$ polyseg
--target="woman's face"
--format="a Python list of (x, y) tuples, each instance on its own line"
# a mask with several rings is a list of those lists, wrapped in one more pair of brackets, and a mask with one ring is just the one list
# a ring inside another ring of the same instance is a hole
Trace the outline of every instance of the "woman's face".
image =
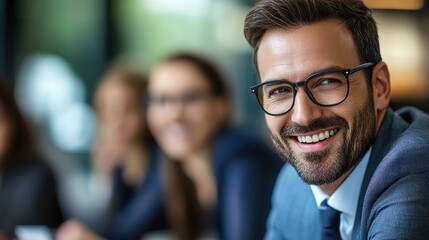
[(99, 126), (102, 136), (108, 140), (121, 143), (126, 144), (140, 137), (142, 133), (144, 121), (142, 108), (140, 102), (140, 96), (132, 89), (128, 86), (116, 81), (109, 81), (111, 82), (106, 82), (102, 89), (100, 102), (98, 112)]
[(226, 104), (224, 100), (219, 97), (213, 96), (211, 86), (207, 79), (191, 64), (184, 61), (176, 61), (159, 65), (152, 73), (150, 77), (149, 88), (150, 102), (148, 108), (148, 119), (149, 127), (160, 146), (167, 155), (175, 159), (183, 160), (188, 158), (193, 154), (206, 150), (210, 148), (211, 140), (216, 132), (221, 121), (225, 118), (222, 114)]
[(2, 104), (0, 104), (0, 161), (2, 161), (5, 155), (6, 154), (10, 144), (12, 131), (12, 125), (10, 121), (10, 117), (6, 114), (5, 110)]

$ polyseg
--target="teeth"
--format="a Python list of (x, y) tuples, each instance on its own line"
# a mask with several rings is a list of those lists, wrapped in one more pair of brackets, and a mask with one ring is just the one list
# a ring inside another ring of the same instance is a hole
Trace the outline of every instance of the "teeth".
[(318, 142), (319, 140), (319, 139), (318, 135), (313, 135), (312, 138), (312, 142)]
[(324, 133), (320, 133), (319, 135), (319, 139), (320, 141), (325, 139), (325, 137)]
[(333, 130), (321, 132), (319, 134), (315, 134), (311, 136), (298, 136), (297, 138), (300, 143), (315, 143), (329, 138), (334, 135), (337, 131), (336, 129)]

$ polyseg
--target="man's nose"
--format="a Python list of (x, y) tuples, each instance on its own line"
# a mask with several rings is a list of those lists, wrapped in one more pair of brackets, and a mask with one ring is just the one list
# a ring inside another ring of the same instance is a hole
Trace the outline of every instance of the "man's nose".
[(291, 111), (291, 121), (298, 124), (302, 126), (307, 126), (316, 119), (322, 117), (322, 112), (321, 107), (316, 104), (311, 100), (303, 89), (299, 89), (296, 94), (295, 101), (294, 105)]

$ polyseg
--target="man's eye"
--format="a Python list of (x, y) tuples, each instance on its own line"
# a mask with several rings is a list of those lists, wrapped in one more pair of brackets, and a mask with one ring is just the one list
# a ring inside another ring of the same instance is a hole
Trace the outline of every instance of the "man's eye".
[(282, 93), (287, 91), (285, 88), (281, 87), (282, 88), (278, 88), (274, 90), (273, 90), (271, 94), (277, 94)]
[(278, 87), (277, 87), (270, 89), (268, 96), (269, 97), (277, 97), (281, 96), (288, 95), (292, 92), (291, 88), (287, 86), (280, 86)]
[(323, 79), (318, 79), (318, 80), (314, 82), (314, 84), (309, 85), (310, 89), (316, 89), (325, 90), (334, 89), (339, 87), (343, 87), (346, 84), (345, 81), (337, 78), (321, 78)]
[(320, 83), (319, 85), (327, 85), (334, 84), (340, 82), (338, 79), (334, 79), (330, 78), (328, 79), (323, 79)]

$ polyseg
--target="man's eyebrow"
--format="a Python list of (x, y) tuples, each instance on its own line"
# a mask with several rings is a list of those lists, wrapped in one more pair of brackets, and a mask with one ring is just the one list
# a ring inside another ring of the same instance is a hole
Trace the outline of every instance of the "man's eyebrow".
[[(338, 65), (330, 65), (316, 70), (307, 74), (305, 78), (298, 81), (304, 81), (310, 76), (323, 72), (333, 70), (343, 70), (348, 69)], [(292, 82), (290, 79), (282, 77), (278, 78), (270, 78), (262, 82), (264, 82), (279, 81), (277, 80)]]
[(326, 67), (325, 67), (311, 73), (307, 75), (306, 80), (309, 77), (317, 74), (326, 72), (331, 71), (340, 70), (338, 71), (349, 69), (338, 65), (331, 65)]

